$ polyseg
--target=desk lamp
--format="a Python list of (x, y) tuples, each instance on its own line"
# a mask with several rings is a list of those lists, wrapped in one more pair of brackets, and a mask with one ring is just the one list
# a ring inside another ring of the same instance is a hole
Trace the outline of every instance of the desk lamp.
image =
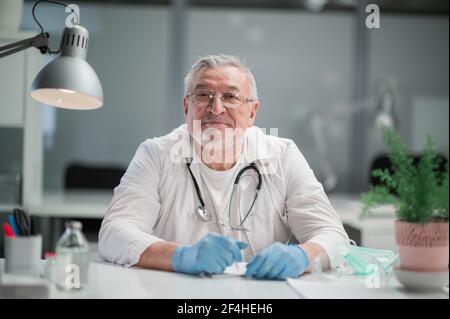
[(86, 28), (79, 25), (79, 19), (77, 15), (77, 23), (71, 27), (65, 27), (61, 39), (59, 51), (53, 51), (49, 48), (48, 43), (49, 34), (43, 30), (42, 26), (37, 20), (35, 14), (35, 9), (38, 4), (44, 2), (61, 5), (70, 8), (75, 14), (74, 10), (65, 4), (57, 1), (52, 1), (40, 0), (33, 5), (32, 12), (33, 18), (40, 28), (41, 33), (33, 37), (0, 47), (0, 58), (4, 57), (23, 50), (33, 47), (39, 49), (42, 54), (59, 54), (59, 56), (45, 66), (38, 74), (32, 83), (31, 90), (31, 95), (36, 101), (56, 107), (81, 110), (94, 109), (101, 107), (103, 103), (103, 90), (101, 84), (97, 75), (90, 65), (85, 61), (87, 52), (89, 40), (89, 34)]
[(355, 105), (341, 106), (319, 111), (315, 111), (308, 115), (310, 122), (310, 127), (315, 146), (317, 149), (319, 157), (319, 165), (325, 177), (323, 183), (324, 187), (327, 192), (331, 192), (336, 188), (338, 181), (338, 176), (332, 166), (328, 152), (328, 147), (324, 133), (329, 127), (324, 121), (335, 121), (338, 117), (351, 115), (357, 112), (361, 112), (370, 111), (370, 126), (380, 130), (385, 126), (395, 129), (399, 128), (399, 119), (395, 107), (396, 98), (395, 85), (391, 80), (385, 80), (379, 84), (374, 96), (367, 100), (360, 101)]

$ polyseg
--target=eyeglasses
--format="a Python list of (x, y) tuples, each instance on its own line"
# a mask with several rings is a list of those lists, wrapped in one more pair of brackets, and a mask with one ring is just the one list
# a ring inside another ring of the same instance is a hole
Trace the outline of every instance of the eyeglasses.
[(252, 102), (255, 100), (251, 98), (246, 98), (236, 93), (227, 92), (223, 93), (207, 92), (198, 92), (196, 93), (188, 93), (186, 96), (187, 98), (191, 98), (195, 106), (200, 107), (207, 107), (211, 106), (216, 96), (219, 96), (225, 108), (230, 109), (235, 109), (239, 108), (243, 104), (248, 102)]

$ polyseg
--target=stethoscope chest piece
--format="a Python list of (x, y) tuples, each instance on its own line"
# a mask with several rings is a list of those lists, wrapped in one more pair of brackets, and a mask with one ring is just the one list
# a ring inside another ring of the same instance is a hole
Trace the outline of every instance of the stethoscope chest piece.
[(203, 221), (207, 222), (211, 221), (211, 216), (208, 211), (204, 208), (200, 206), (196, 209), (197, 216), (198, 215)]

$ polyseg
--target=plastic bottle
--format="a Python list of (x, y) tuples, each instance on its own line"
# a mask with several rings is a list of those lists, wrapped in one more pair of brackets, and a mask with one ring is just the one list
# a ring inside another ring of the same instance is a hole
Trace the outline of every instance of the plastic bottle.
[(88, 243), (82, 232), (82, 224), (78, 221), (70, 221), (65, 224), (66, 229), (64, 233), (58, 241), (56, 247), (56, 257), (55, 274), (56, 286), (60, 289), (68, 291), (73, 290), (79, 290), (85, 288), (88, 282), (89, 249)]
[(48, 282), (50, 284), (54, 284), (55, 282), (55, 276), (54, 271), (55, 273), (56, 258), (56, 254), (53, 252), (46, 252), (44, 255), (46, 260), (44, 273), (44, 277)]

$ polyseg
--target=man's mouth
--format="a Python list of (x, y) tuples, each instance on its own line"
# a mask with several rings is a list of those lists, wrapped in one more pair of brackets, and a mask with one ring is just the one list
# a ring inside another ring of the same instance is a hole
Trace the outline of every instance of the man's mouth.
[(216, 121), (205, 121), (207, 122), (202, 121), (202, 125), (224, 125), (229, 126), (229, 124), (225, 123), (226, 122)]

